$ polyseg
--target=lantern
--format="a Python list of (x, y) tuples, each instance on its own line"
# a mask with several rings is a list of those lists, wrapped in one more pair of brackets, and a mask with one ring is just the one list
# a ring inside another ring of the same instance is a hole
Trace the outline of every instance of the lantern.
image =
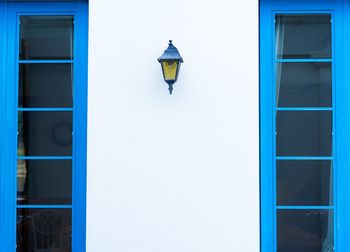
[(164, 80), (168, 85), (169, 87), (168, 89), (170, 94), (172, 94), (173, 86), (173, 85), (177, 80), (180, 68), (181, 63), (183, 63), (183, 60), (178, 51), (176, 47), (172, 44), (172, 40), (169, 40), (169, 44), (167, 49), (164, 52), (162, 56), (158, 58), (159, 63), (160, 62), (162, 69)]

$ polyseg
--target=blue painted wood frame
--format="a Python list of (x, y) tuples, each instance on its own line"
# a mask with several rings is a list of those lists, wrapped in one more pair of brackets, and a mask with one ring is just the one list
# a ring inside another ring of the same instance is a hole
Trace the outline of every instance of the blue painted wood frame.
[[(86, 157), (87, 109), (87, 67), (88, 37), (88, 9), (87, 2), (0, 2), (0, 34), (4, 34), (0, 38), (0, 145), (0, 251), (9, 252), (14, 252), (16, 248), (16, 176), (17, 148), (17, 76), (19, 37), (19, 15), (74, 15), (74, 87), (73, 96), (74, 102), (73, 109), (66, 109), (70, 111), (74, 110), (73, 117), (73, 157), (59, 157), (59, 159), (73, 159), (73, 170), (72, 205), (67, 207), (72, 207), (72, 246), (73, 252), (86, 252)], [(43, 205), (37, 207), (48, 207)]]
[[(305, 0), (301, 1), (291, 0), (260, 0), (260, 151), (261, 195), (261, 252), (277, 251), (276, 226), (276, 191), (275, 142), (275, 113), (274, 109), (275, 99), (275, 86), (274, 65), (276, 61), (274, 57), (274, 18), (276, 14), (291, 13), (330, 13), (332, 17), (332, 41), (333, 53), (332, 57), (333, 89), (333, 157), (322, 157), (322, 159), (333, 159), (334, 191), (334, 232), (335, 238), (334, 243), (335, 251), (340, 252), (350, 251), (350, 134), (350, 1), (344, 0)], [(293, 108), (280, 108), (277, 110), (293, 110)]]

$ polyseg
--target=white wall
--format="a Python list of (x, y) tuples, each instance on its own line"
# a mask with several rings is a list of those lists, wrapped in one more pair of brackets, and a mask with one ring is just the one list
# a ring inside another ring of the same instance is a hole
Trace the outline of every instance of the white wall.
[[(258, 0), (146, 0), (90, 0), (89, 81), (88, 166), (87, 241), (88, 252), (251, 252), (259, 251), (259, 151), (258, 94)], [(166, 83), (162, 80), (161, 69), (156, 59), (166, 50), (168, 39), (173, 40), (184, 59), (178, 82), (174, 86), (173, 96), (169, 96)]]

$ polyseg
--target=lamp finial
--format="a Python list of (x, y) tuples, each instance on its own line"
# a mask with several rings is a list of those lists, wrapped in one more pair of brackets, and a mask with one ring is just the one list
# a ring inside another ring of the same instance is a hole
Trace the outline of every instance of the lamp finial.
[(168, 83), (169, 88), (168, 88), (170, 96), (171, 94), (172, 96), (173, 87), (173, 83)]

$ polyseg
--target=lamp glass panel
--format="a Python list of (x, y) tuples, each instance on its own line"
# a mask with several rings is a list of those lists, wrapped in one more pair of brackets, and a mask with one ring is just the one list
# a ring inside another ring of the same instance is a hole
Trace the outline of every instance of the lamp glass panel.
[(167, 81), (176, 80), (176, 76), (177, 72), (178, 62), (176, 61), (162, 61), (162, 66), (164, 75), (164, 79)]

